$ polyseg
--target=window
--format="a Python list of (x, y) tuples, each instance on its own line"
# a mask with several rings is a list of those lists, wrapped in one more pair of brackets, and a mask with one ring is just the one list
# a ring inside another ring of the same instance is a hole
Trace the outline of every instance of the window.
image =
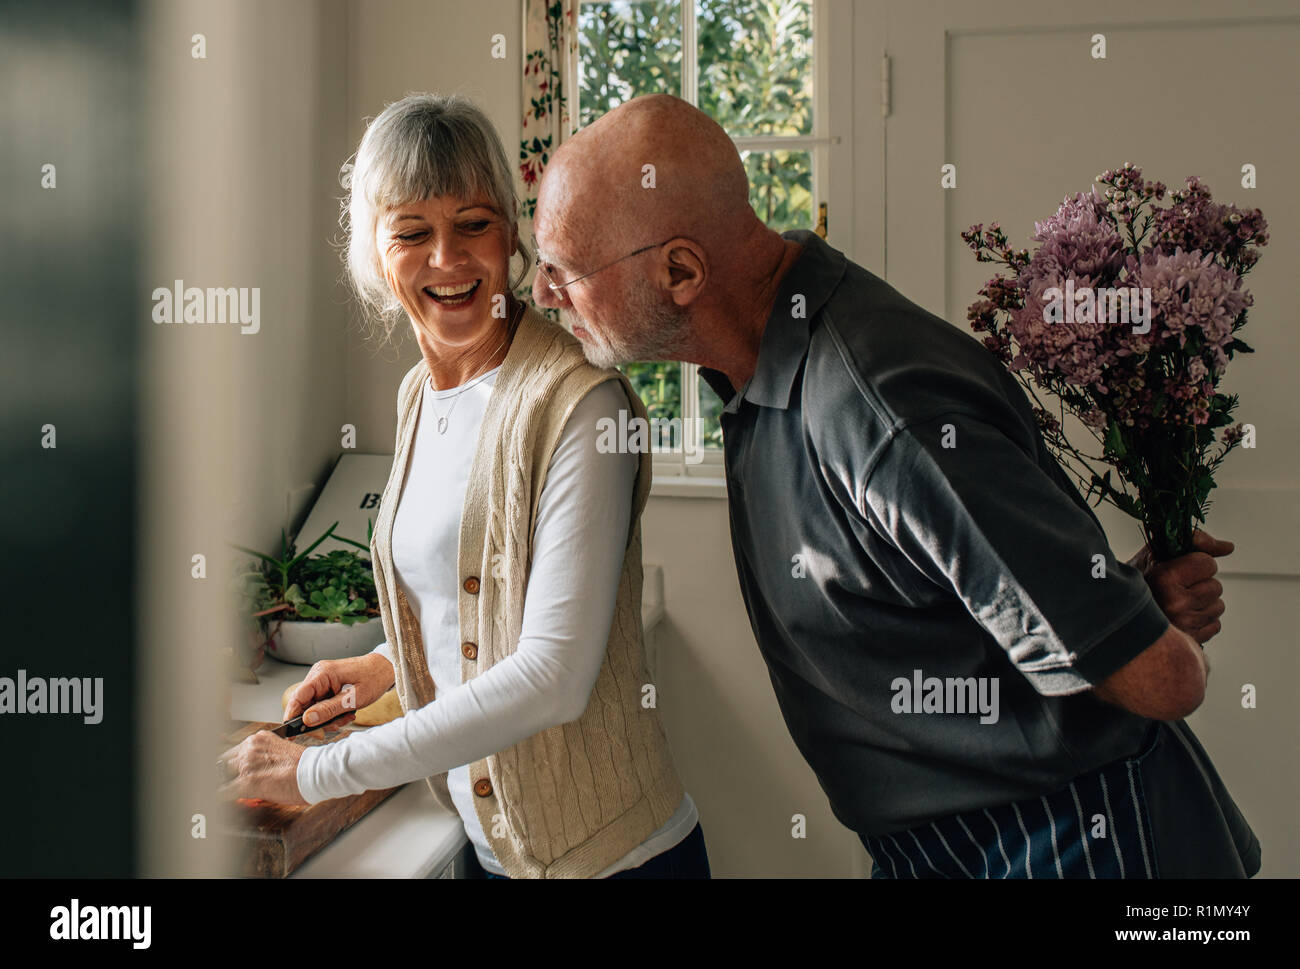
[[(577, 124), (583, 127), (614, 107), (643, 93), (673, 93), (698, 106), (721, 124), (738, 148), (750, 181), (750, 201), (762, 222), (777, 231), (817, 226), (827, 171), (824, 84), (814, 84), (824, 3), (811, 0), (585, 0), (579, 6)], [(650, 417), (666, 421), (678, 419), (684, 440), (677, 446), (656, 454), (655, 475), (718, 475), (722, 437), (718, 417), (723, 404), (689, 363), (641, 362), (623, 367), (645, 403)]]

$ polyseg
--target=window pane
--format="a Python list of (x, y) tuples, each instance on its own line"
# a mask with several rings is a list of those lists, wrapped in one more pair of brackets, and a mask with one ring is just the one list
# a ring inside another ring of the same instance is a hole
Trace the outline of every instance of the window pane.
[(721, 124), (732, 137), (767, 135), (811, 135), (813, 131), (812, 17), (811, 0), (697, 0), (699, 107)]
[(813, 229), (817, 223), (813, 213), (812, 180), (812, 151), (742, 151), (741, 155), (750, 184), (750, 202), (761, 221), (771, 229), (782, 232), (792, 229)]
[(681, 29), (680, 4), (674, 0), (624, 0), (620, 2), (580, 3), (579, 8), (579, 127), (584, 127), (614, 107), (639, 95), (653, 93), (681, 94)]
[(625, 373), (646, 406), (649, 417), (667, 420), (681, 417), (681, 365), (676, 362), (632, 362), (619, 368)]

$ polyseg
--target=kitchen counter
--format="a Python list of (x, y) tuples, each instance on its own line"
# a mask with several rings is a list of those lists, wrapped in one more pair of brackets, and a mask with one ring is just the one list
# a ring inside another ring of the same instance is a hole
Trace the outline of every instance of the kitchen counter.
[[(438, 805), (424, 780), (405, 785), (298, 868), (290, 878), (370, 877), (401, 878), (462, 877), (468, 843), (460, 817)], [(239, 720), (277, 722), (283, 718), (279, 699), (286, 688), (304, 678), (309, 667), (286, 663), (267, 657), (258, 672), (259, 684), (231, 684), (230, 717)], [(647, 638), (647, 658), (652, 670), (658, 661), (653, 631), (664, 615), (661, 568), (646, 564), (642, 616)]]

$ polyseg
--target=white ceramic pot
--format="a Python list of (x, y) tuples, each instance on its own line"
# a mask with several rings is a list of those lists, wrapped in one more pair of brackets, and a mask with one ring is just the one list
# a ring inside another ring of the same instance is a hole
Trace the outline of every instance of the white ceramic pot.
[(384, 641), (385, 635), (379, 617), (372, 617), (366, 621), (349, 625), (333, 622), (291, 621), (271, 622), (268, 632), (267, 655), (284, 662), (309, 666), (319, 661), (338, 659), (366, 654)]

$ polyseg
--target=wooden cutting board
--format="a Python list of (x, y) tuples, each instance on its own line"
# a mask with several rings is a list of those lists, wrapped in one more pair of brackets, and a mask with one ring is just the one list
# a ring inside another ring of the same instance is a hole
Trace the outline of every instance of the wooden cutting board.
[[(233, 807), (234, 829), (225, 833), (234, 840), (239, 859), (239, 873), (244, 877), (284, 878), (320, 849), (395, 792), (398, 787), (325, 801), (312, 805), (287, 805), (274, 802), (239, 799)], [(355, 713), (350, 713), (324, 727), (290, 739), (301, 746), (314, 746), (340, 741), (352, 733), (369, 729), (352, 724)], [(275, 728), (276, 723), (232, 721), (232, 730), (223, 736), (219, 752), (224, 752), (259, 730)]]

